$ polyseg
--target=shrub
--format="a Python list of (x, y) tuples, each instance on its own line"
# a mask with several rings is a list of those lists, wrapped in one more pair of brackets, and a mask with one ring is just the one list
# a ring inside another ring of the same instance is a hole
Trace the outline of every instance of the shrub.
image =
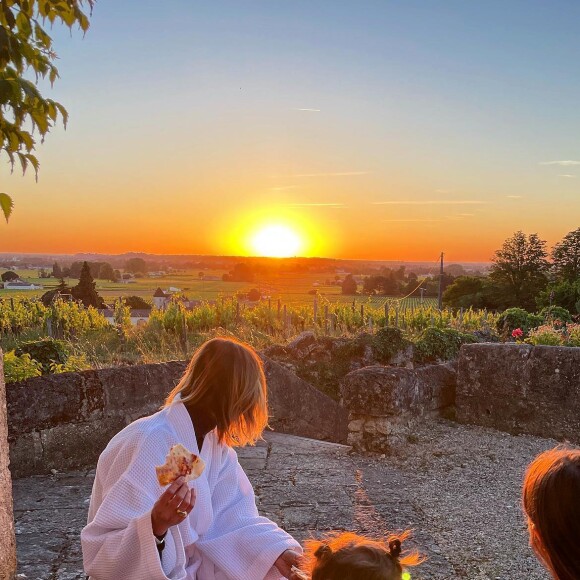
[(580, 347), (580, 324), (570, 324), (567, 326), (568, 340), (568, 345), (571, 346)]
[(54, 363), (51, 366), (51, 372), (56, 374), (58, 373), (73, 372), (77, 372), (91, 369), (92, 367), (87, 359), (85, 354), (76, 355), (72, 354), (74, 355), (70, 355), (64, 364)]
[(372, 338), (371, 346), (375, 360), (387, 364), (394, 355), (408, 347), (411, 343), (403, 337), (403, 333), (400, 329), (393, 327), (383, 327), (378, 330)]
[(67, 343), (61, 340), (57, 340), (50, 338), (46, 338), (41, 340), (25, 342), (19, 345), (15, 352), (16, 356), (21, 356), (27, 354), (41, 365), (42, 374), (46, 374), (51, 373), (51, 364), (65, 364), (69, 354), (69, 349)]
[(562, 332), (549, 325), (543, 325), (530, 331), (529, 336), (526, 340), (527, 343), (534, 345), (538, 345), (561, 346), (565, 344), (565, 338)]
[(505, 336), (509, 336), (514, 330), (519, 328), (526, 334), (532, 329), (542, 324), (544, 320), (542, 316), (531, 314), (525, 310), (520, 308), (509, 308), (500, 315), (497, 321), (497, 331)]
[(572, 322), (572, 317), (569, 311), (563, 307), (557, 306), (550, 306), (542, 309), (539, 314), (542, 318), (544, 323), (549, 323), (558, 320), (565, 323)]
[(152, 305), (140, 296), (132, 295), (134, 296), (129, 296), (124, 298), (125, 304), (131, 309), (143, 309), (150, 310), (152, 309)]
[(454, 329), (448, 328), (438, 328), (432, 327), (425, 330), (415, 344), (415, 360), (420, 363), (435, 362), (439, 360), (450, 360), (456, 357), (462, 344), (478, 342), (476, 338), (472, 335), (460, 332)]
[(32, 359), (29, 354), (26, 353), (18, 357), (13, 350), (4, 354), (4, 374), (6, 382), (9, 383), (16, 382), (39, 376), (42, 374), (42, 366), (39, 362)]
[(260, 300), (261, 298), (261, 294), (260, 290), (256, 288), (253, 288), (248, 291), (247, 295), (247, 299), (250, 301), (255, 302)]

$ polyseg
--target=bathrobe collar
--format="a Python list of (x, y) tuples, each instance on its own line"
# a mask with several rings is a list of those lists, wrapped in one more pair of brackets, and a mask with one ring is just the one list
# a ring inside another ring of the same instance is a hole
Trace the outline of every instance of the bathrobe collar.
[(209, 431), (205, 436), (206, 441), (203, 446), (201, 452), (198, 446), (194, 427), (188, 411), (181, 399), (180, 395), (177, 395), (174, 401), (167, 409), (167, 420), (172, 425), (176, 432), (180, 441), (190, 450), (206, 460), (208, 453), (211, 453), (210, 449), (213, 438), (216, 434), (216, 429)]

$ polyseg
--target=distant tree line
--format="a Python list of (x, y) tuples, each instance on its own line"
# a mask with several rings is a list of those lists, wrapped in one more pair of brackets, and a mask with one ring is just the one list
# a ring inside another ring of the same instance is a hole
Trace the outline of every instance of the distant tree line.
[(566, 234), (548, 253), (546, 242), (535, 233), (527, 235), (521, 231), (515, 233), (503, 243), (492, 258), (493, 264), (488, 276), (459, 276), (446, 290), (443, 297), (445, 305), (455, 307), (501, 309), (516, 307), (522, 308), (531, 312), (549, 306), (559, 306), (574, 314), (580, 314), (580, 227)]
[[(119, 270), (114, 268), (109, 262), (93, 261), (75, 261), (69, 266), (62, 266), (57, 262), (54, 263), (52, 269), (52, 277), (59, 279), (62, 278), (71, 278), (80, 279), (81, 272), (84, 264), (88, 264), (93, 279), (116, 281), (121, 280), (121, 274)], [(145, 276), (151, 269), (151, 265), (141, 258), (131, 258), (124, 263), (124, 271), (137, 276)]]
[[(381, 268), (379, 273), (366, 276), (362, 278), (362, 286), (359, 290), (359, 285), (353, 274), (346, 275), (342, 283), (342, 295), (355, 295), (360, 294), (368, 296), (418, 296), (433, 297), (438, 295), (439, 285), (439, 275), (421, 280), (416, 272), (407, 272), (405, 265), (395, 269), (390, 269), (386, 267)], [(448, 270), (443, 273), (443, 289), (447, 288), (455, 279)], [(459, 265), (451, 265), (457, 267), (463, 271), (463, 267)]]
[(64, 278), (71, 278), (80, 279), (82, 270), (85, 264), (87, 264), (93, 279), (97, 279), (113, 281), (118, 281), (120, 277), (119, 271), (114, 269), (108, 262), (89, 262), (77, 261), (79, 262), (74, 262), (69, 266), (61, 267), (56, 261), (53, 265), (52, 270), (52, 276), (57, 279)]
[(222, 275), (222, 281), (241, 282), (254, 282), (256, 275), (256, 269), (250, 265), (246, 263), (237, 263), (230, 272)]

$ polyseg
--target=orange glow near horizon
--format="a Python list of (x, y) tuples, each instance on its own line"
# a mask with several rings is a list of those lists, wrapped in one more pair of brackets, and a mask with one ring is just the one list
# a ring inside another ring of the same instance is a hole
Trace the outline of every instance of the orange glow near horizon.
[[(331, 226), (325, 228), (315, 222), (310, 215), (284, 207), (270, 207), (264, 208), (258, 206), (249, 211), (246, 215), (233, 220), (231, 216), (223, 216), (223, 220), (216, 230), (228, 231), (228, 235), (224, 237), (220, 248), (216, 248), (220, 254), (271, 257), (315, 257), (333, 254), (335, 249), (328, 240), (333, 240), (334, 231)], [(324, 238), (320, 232), (327, 234)]]

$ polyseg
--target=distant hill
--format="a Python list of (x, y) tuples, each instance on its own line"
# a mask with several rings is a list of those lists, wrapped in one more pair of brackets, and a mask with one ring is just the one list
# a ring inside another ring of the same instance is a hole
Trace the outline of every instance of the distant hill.
[[(75, 254), (36, 254), (0, 253), (0, 264), (7, 268), (42, 267), (51, 267), (55, 261), (62, 265), (69, 265), (74, 262), (82, 261), (97, 262), (108, 262), (115, 268), (123, 268), (126, 262), (133, 258), (141, 258), (147, 262), (150, 270), (162, 269), (169, 267), (180, 269), (228, 269), (241, 262), (247, 263), (267, 270), (271, 269), (297, 271), (333, 271), (338, 269), (362, 273), (383, 268), (397, 269), (403, 266), (408, 270), (421, 274), (433, 271), (437, 265), (433, 262), (393, 260), (380, 261), (372, 260), (351, 260), (311, 257), (275, 258), (239, 256), (185, 255), (164, 255), (135, 252), (128, 252), (121, 254), (79, 253)], [(485, 272), (491, 263), (481, 262), (458, 262), (450, 261), (448, 265), (461, 265), (466, 272)]]

